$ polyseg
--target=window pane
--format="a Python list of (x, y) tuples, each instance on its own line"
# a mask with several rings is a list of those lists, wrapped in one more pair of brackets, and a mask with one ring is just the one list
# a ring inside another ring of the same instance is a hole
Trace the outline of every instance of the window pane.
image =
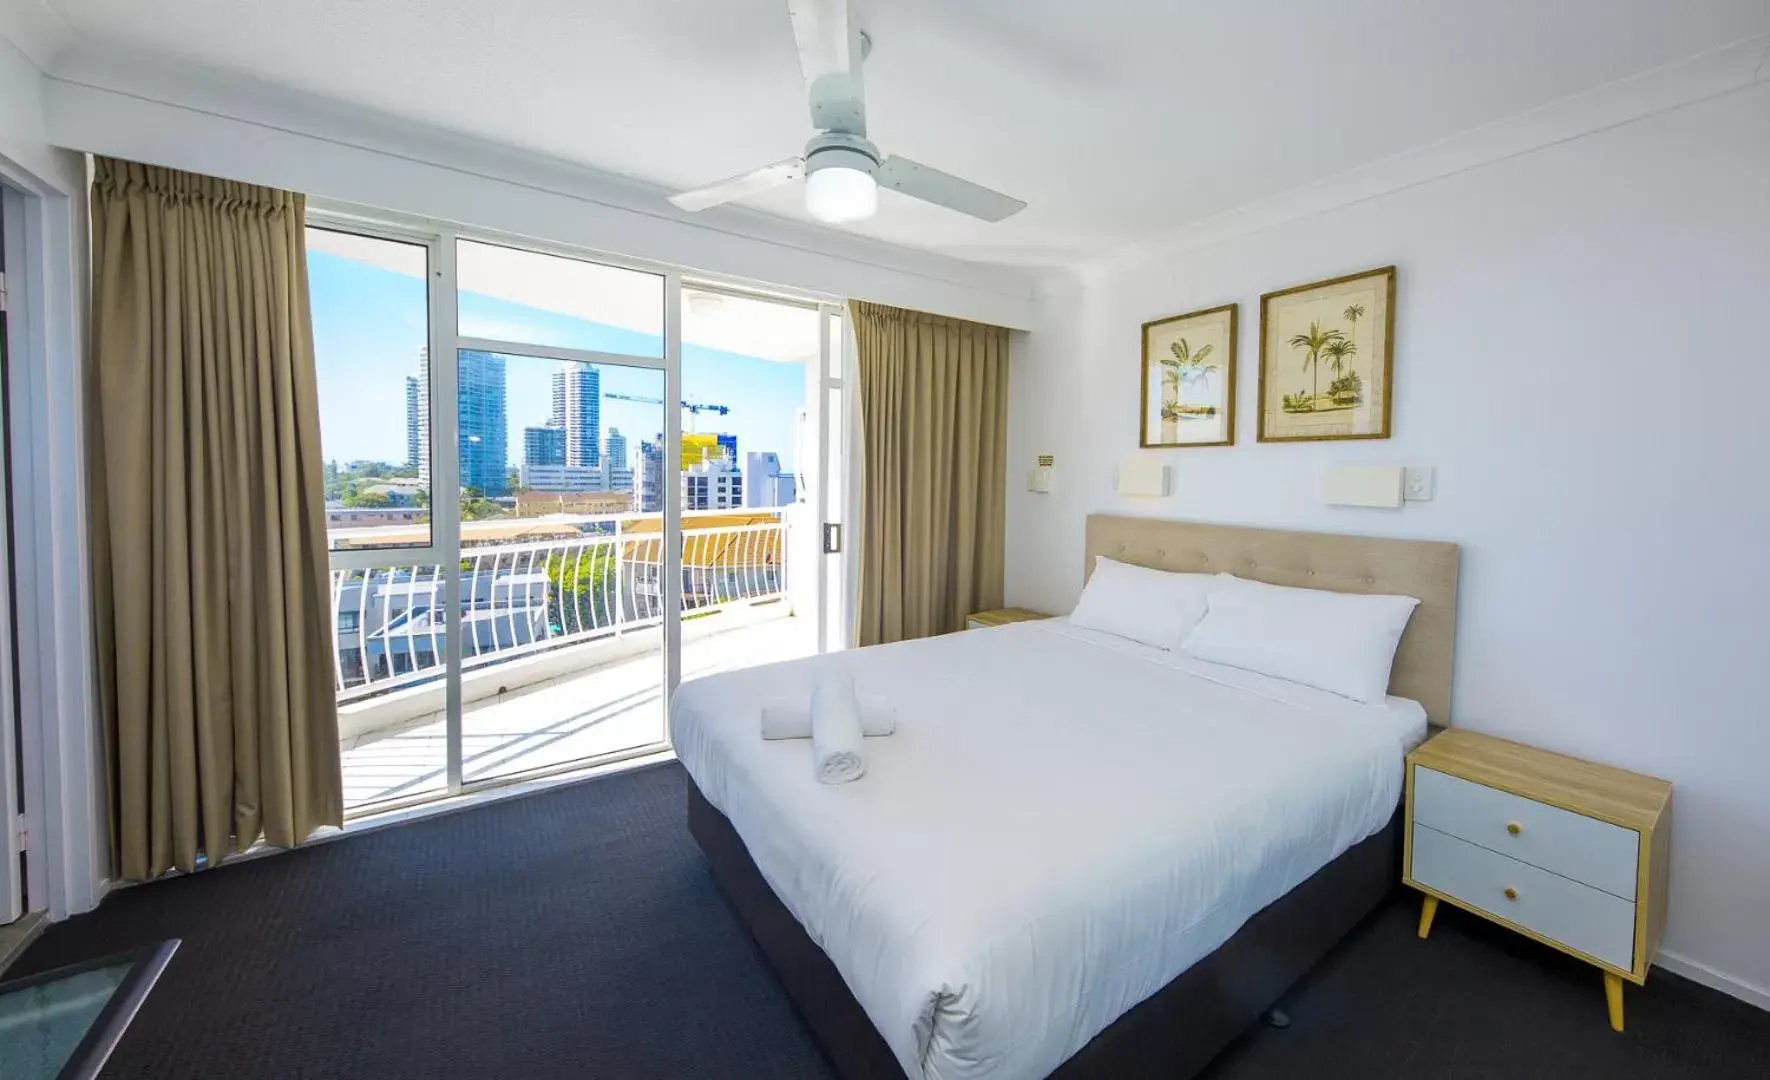
[(818, 377), (820, 320), (815, 308), (696, 288), (683, 289), (682, 387), (686, 398), (682, 457), (684, 626), (682, 660), (684, 678), (776, 661), (816, 652), (816, 526), (802, 503), (797, 473), (814, 464), (815, 442), (804, 439), (807, 391)]
[(663, 357), (664, 277), (575, 259), (464, 240), (457, 241), (458, 323), (461, 336), (652, 358)]
[(428, 374), (428, 250), (423, 246), (310, 227), (306, 232), (329, 542), (331, 549), (422, 547), (430, 543), (429, 506), (430, 425)]
[(462, 350), (459, 356), (462, 496), (461, 596), (464, 778), (468, 783), (522, 774), (660, 743), (663, 739), (661, 474), (664, 376), (661, 371)]
[(345, 812), (357, 814), (375, 805), (440, 794), (446, 789), (445, 658), (445, 567), (428, 561), (412, 564), (361, 569), (334, 569), (330, 574), (335, 647), (333, 662), (338, 705)]

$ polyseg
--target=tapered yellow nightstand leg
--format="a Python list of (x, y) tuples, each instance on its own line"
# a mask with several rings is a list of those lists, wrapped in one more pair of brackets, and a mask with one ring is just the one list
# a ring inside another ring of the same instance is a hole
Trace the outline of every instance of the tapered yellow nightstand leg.
[(1613, 1030), (1620, 1033), (1624, 1031), (1623, 992), (1623, 983), (1620, 976), (1606, 971), (1603, 976), (1610, 1024)]
[(1428, 937), (1438, 908), (1439, 900), (1436, 896), (1426, 895), (1424, 899), (1418, 926), (1418, 937), (1423, 940)]

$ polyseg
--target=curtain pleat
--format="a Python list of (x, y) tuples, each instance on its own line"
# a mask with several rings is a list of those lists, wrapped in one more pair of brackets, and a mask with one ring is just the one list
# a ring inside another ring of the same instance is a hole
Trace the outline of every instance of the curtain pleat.
[(857, 345), (863, 455), (862, 513), (859, 534), (860, 589), (856, 620), (859, 644), (869, 645), (960, 630), (970, 612), (1001, 607), (1004, 565), (1008, 332), (1002, 328), (857, 301), (850, 304)]
[(116, 871), (123, 879), (143, 879), (220, 860), (260, 839), (289, 847), (343, 816), (335, 699), (327, 656), (331, 637), (321, 454), (304, 239), (303, 196), (100, 157), (93, 186), (93, 373), (89, 386), (97, 639)]

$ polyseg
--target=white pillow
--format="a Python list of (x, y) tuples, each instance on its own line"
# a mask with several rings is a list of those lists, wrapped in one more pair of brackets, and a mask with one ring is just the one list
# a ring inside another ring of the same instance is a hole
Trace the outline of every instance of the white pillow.
[(1220, 584), (1209, 593), (1207, 614), (1183, 641), (1182, 651), (1192, 656), (1327, 690), (1366, 703), (1380, 703), (1385, 699), (1395, 652), (1407, 623), (1419, 601), (1413, 597), (1379, 594), (1350, 594), (1271, 585), (1222, 574)]
[(1206, 596), (1217, 583), (1218, 575), (1168, 572), (1122, 563), (1098, 555), (1095, 568), (1069, 621), (1074, 625), (1105, 632), (1165, 649), (1176, 649), (1206, 612)]

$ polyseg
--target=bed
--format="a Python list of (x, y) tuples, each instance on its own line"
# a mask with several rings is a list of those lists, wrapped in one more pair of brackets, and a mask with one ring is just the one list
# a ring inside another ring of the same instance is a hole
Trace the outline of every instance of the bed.
[[(1397, 879), (1402, 756), (1448, 708), (1457, 565), (1455, 545), (1094, 516), (1087, 524), (1087, 564), (1097, 555), (1163, 569), (1227, 571), (1259, 580), (1343, 591), (1407, 593), (1421, 600), (1398, 652), (1388, 701), (1370, 705), (1053, 621), (1019, 624), (733, 672), (683, 685), (671, 704), (672, 741), (691, 778), (688, 822), (721, 884), (841, 1073), (848, 1077), (1186, 1076), (1200, 1068), (1392, 890)], [(756, 730), (762, 702), (806, 692), (818, 666), (844, 665), (863, 695), (889, 701), (898, 713), (898, 733), (869, 743), (868, 776), (837, 788), (815, 783), (804, 743), (763, 743)]]

